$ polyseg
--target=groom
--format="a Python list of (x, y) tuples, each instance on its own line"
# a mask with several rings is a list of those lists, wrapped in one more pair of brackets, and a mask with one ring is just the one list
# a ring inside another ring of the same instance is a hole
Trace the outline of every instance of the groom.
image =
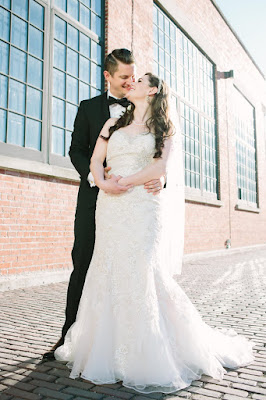
[[(80, 176), (80, 184), (75, 219), (74, 232), (75, 238), (72, 253), (72, 259), (74, 268), (70, 278), (67, 295), (67, 301), (65, 313), (66, 317), (61, 337), (51, 350), (43, 355), (43, 359), (54, 359), (54, 353), (55, 349), (63, 344), (66, 333), (70, 327), (75, 321), (81, 295), (87, 271), (92, 257), (95, 238), (95, 212), (98, 189), (91, 181), (89, 165), (96, 141), (101, 130), (107, 119), (111, 118), (119, 118), (130, 104), (125, 97), (135, 79), (135, 61), (132, 53), (128, 49), (114, 49), (105, 59), (104, 68), (104, 77), (109, 83), (109, 90), (101, 95), (81, 102), (74, 123), (74, 130), (72, 134), (72, 140), (69, 152), (70, 157), (73, 164)], [(108, 188), (106, 191), (113, 194), (120, 194), (129, 189), (118, 184), (119, 177), (111, 176), (108, 175), (109, 168), (105, 168), (105, 175), (108, 180)], [(162, 184), (160, 180), (154, 180), (144, 184), (147, 190), (156, 194), (162, 189)]]

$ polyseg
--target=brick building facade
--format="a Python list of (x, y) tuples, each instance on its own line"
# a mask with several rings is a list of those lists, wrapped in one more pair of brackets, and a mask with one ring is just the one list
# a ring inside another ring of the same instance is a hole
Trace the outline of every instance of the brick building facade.
[(225, 242), (229, 239), (233, 248), (265, 244), (266, 236), (265, 130), (266, 98), (265, 78), (216, 5), (213, 0), (199, 0), (195, 2), (184, 0), (163, 0), (159, 2), (136, 0), (75, 0), (27, 0), (19, 2), (4, 0), (0, 2), (0, 188), (0, 273), (3, 278), (10, 276), (26, 276), (29, 281), (40, 271), (65, 270), (71, 268), (71, 250), (73, 242), (73, 225), (79, 178), (67, 155), (73, 122), (79, 102), (84, 98), (92, 97), (103, 91), (102, 64), (104, 55), (118, 47), (132, 48), (136, 59), (138, 75), (153, 70), (168, 82), (178, 111), (183, 136), (186, 190), (186, 216), (185, 253), (191, 253), (225, 248)]

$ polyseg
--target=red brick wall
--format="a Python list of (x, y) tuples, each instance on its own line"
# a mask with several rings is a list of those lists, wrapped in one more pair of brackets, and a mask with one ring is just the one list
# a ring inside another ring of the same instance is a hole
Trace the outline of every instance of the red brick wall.
[(77, 184), (57, 179), (37, 176), (15, 172), (0, 170), (0, 184), (1, 190), (0, 199), (0, 275), (11, 274), (17, 274), (30, 271), (34, 272), (41, 270), (67, 268), (71, 267), (71, 251), (73, 243), (73, 228), (76, 198), (77, 194)]

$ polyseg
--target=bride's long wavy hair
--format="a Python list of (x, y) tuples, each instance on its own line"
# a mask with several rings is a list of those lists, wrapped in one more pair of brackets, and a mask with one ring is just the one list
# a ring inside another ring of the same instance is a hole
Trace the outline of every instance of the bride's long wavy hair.
[[(157, 93), (152, 97), (150, 104), (151, 114), (150, 118), (146, 122), (146, 126), (149, 132), (153, 133), (155, 137), (155, 151), (154, 158), (160, 158), (162, 154), (162, 150), (164, 146), (164, 142), (168, 137), (173, 135), (174, 131), (174, 127), (169, 117), (169, 90), (166, 82), (162, 80), (157, 76), (150, 73), (146, 73), (149, 79), (149, 87), (157, 87), (158, 89)], [(117, 121), (115, 125), (109, 128), (109, 136), (107, 140), (110, 138), (114, 131), (131, 124), (133, 120), (135, 107), (133, 103)]]

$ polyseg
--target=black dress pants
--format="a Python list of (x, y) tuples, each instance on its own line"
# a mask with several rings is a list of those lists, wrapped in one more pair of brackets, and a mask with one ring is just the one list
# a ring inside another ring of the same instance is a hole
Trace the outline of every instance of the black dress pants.
[(88, 188), (88, 183), (86, 182), (81, 184), (79, 191), (75, 218), (74, 231), (75, 238), (72, 252), (73, 270), (70, 277), (67, 294), (66, 310), (65, 313), (66, 317), (64, 325), (62, 329), (62, 343), (67, 332), (71, 325), (75, 322), (81, 296), (87, 272), (93, 253), (95, 238), (95, 214), (96, 200), (98, 191), (97, 188)]

